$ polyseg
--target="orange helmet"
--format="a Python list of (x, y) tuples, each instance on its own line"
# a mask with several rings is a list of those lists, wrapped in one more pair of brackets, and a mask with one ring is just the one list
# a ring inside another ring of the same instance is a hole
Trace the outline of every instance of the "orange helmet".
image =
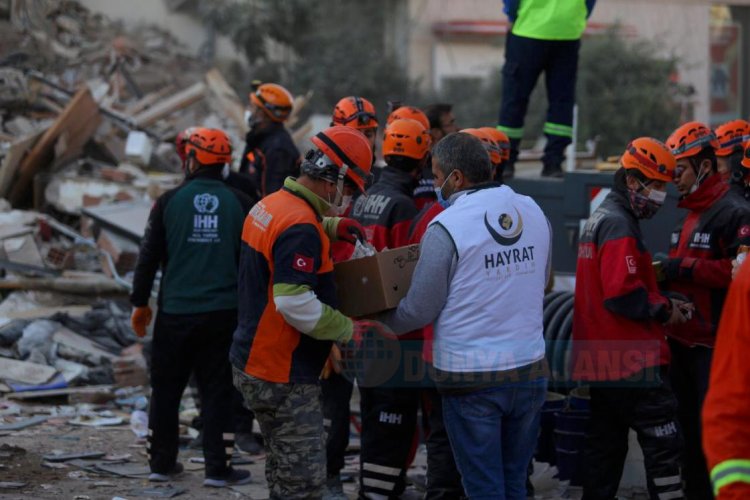
[(626, 169), (634, 169), (640, 171), (643, 175), (649, 179), (667, 182), (673, 181), (676, 164), (676, 159), (664, 143), (653, 138), (647, 137), (641, 137), (630, 142), (627, 147), (620, 160), (621, 166)]
[(750, 169), (750, 140), (749, 140), (743, 144), (743, 149), (744, 153), (741, 162), (742, 167), (747, 168), (745, 169)]
[(715, 154), (722, 157), (729, 156), (738, 151), (742, 151), (742, 143), (750, 138), (750, 123), (745, 120), (739, 119), (726, 122), (715, 129), (715, 134), (719, 143), (719, 147), (715, 149)]
[(256, 90), (249, 94), (250, 102), (263, 109), (268, 116), (274, 121), (279, 122), (285, 121), (291, 113), (293, 106), (293, 98), (290, 92), (280, 85), (272, 83), (266, 83), (258, 86)]
[(418, 121), (410, 119), (395, 119), (385, 128), (382, 149), (382, 153), (384, 157), (392, 155), (404, 156), (418, 160), (423, 159), (429, 150), (431, 139), (428, 132)]
[(302, 165), (302, 171), (309, 176), (335, 182), (347, 180), (353, 183), (360, 191), (364, 192), (366, 183), (369, 179), (373, 157), (372, 149), (366, 137), (360, 132), (353, 128), (339, 125), (335, 125), (315, 135), (311, 140), (318, 150), (309, 150)]
[(500, 153), (500, 157), (501, 161), (507, 161), (510, 157), (510, 141), (507, 135), (503, 132), (496, 128), (492, 127), (482, 127), (478, 129), (484, 132), (492, 138), (497, 143)]
[(350, 96), (341, 99), (336, 105), (333, 112), (332, 121), (332, 125), (343, 125), (358, 129), (363, 129), (378, 128), (377, 118), (375, 109), (372, 103), (368, 100), (364, 98), (355, 96)]
[(698, 122), (688, 122), (674, 131), (667, 140), (667, 145), (677, 160), (694, 156), (702, 151), (705, 147), (712, 147), (714, 150), (719, 148), (719, 143), (714, 134), (705, 124)]
[(186, 145), (189, 139), (193, 132), (197, 130), (197, 127), (190, 127), (178, 133), (175, 140), (176, 152), (183, 163), (187, 158), (187, 154), (185, 150)]
[(230, 139), (224, 132), (218, 129), (214, 129), (198, 127), (198, 128), (189, 129), (191, 132), (185, 145), (185, 151), (186, 157), (194, 157), (200, 164), (205, 165), (231, 163), (232, 159), (232, 148)]
[(401, 119), (410, 119), (419, 122), (428, 132), (430, 129), (430, 125), (429, 120), (425, 113), (413, 106), (401, 106), (396, 109), (388, 116), (386, 126), (387, 128), (394, 120)]
[(465, 133), (473, 136), (480, 140), (483, 146), (487, 152), (493, 165), (498, 165), (501, 161), (500, 150), (497, 142), (484, 131), (476, 128), (469, 128), (460, 130), (461, 133)]

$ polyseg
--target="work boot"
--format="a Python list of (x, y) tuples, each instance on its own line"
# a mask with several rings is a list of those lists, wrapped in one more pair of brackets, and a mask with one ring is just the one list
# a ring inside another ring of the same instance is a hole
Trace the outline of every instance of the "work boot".
[(325, 500), (345, 500), (349, 499), (343, 490), (343, 485), (339, 474), (334, 475), (329, 475), (326, 480), (326, 484), (324, 487), (322, 499)]
[(255, 437), (252, 433), (235, 433), (235, 446), (241, 451), (251, 455), (258, 455), (263, 453), (264, 449), (258, 442)]
[(251, 482), (251, 472), (244, 469), (239, 469), (229, 468), (228, 472), (222, 476), (206, 476), (203, 483), (204, 486), (209, 487), (221, 488), (223, 487), (243, 485)]
[(183, 472), (184, 468), (182, 464), (177, 461), (170, 471), (165, 473), (151, 472), (148, 478), (150, 482), (167, 482), (175, 479), (179, 475)]
[(563, 178), (564, 174), (560, 164), (544, 164), (541, 174), (542, 177)]

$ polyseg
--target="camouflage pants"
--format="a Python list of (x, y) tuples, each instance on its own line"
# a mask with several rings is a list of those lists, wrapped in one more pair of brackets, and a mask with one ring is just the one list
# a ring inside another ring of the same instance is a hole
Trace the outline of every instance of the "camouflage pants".
[(247, 407), (253, 411), (261, 429), (267, 454), (266, 468), (265, 472), (271, 499), (321, 499), (326, 476), (325, 436), (319, 386), (311, 384), (287, 384), (267, 382), (249, 375), (233, 367), (233, 383), (243, 396)]

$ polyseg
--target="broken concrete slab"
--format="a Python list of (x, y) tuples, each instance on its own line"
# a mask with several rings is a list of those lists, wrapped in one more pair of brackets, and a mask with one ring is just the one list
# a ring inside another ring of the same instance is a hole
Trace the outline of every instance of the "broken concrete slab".
[(77, 452), (57, 454), (48, 454), (43, 456), (42, 458), (47, 461), (54, 463), (60, 462), (64, 462), (76, 459), (95, 459), (100, 458), (105, 456), (107, 454), (105, 452), (97, 451), (87, 451), (85, 452)]
[(12, 431), (24, 429), (33, 426), (38, 425), (46, 421), (50, 417), (41, 415), (39, 415), (26, 419), (21, 419), (16, 421), (12, 423), (4, 424), (0, 425), (0, 431)]
[(49, 366), (6, 358), (0, 358), (0, 379), (16, 381), (31, 384), (41, 384), (50, 380), (57, 372), (54, 368)]

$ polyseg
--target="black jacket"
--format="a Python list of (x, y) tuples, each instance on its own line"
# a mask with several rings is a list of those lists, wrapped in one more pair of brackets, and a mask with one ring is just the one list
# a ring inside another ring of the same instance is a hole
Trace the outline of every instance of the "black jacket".
[(295, 177), (299, 176), (300, 154), (293, 142), (290, 135), (282, 123), (275, 122), (263, 130), (250, 130), (246, 136), (246, 143), (239, 169), (240, 174), (249, 174), (261, 191), (260, 195), (263, 197), (280, 189), (283, 185), (285, 179), (290, 176)]

